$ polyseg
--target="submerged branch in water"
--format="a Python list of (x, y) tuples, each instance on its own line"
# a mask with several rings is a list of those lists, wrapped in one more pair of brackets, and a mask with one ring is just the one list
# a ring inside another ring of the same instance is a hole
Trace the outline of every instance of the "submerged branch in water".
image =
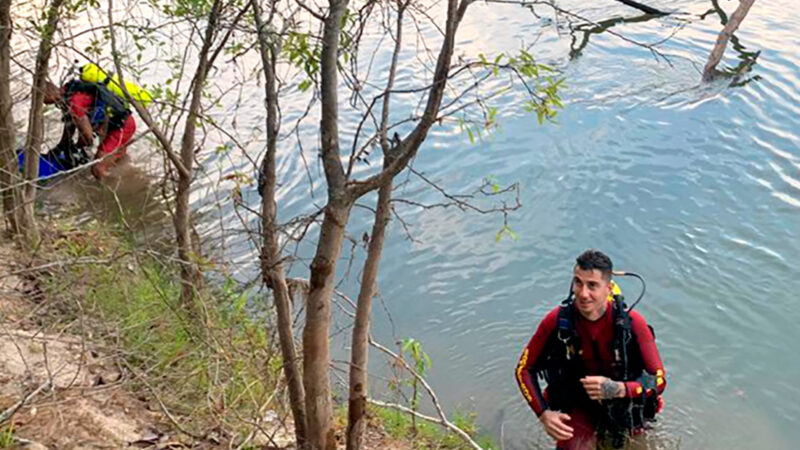
[(711, 81), (722, 73), (716, 69), (723, 56), (729, 40), (733, 40), (733, 35), (739, 27), (756, 0), (741, 0), (739, 5), (725, 25), (718, 37), (715, 45), (710, 54), (703, 73), (703, 81)]

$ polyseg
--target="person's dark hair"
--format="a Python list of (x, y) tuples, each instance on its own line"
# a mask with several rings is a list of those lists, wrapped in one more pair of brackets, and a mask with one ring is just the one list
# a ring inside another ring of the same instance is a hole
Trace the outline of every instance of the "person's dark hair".
[(599, 270), (607, 280), (611, 278), (613, 268), (613, 264), (610, 258), (605, 254), (597, 250), (590, 249), (585, 251), (579, 256), (576, 259), (576, 266), (583, 270)]

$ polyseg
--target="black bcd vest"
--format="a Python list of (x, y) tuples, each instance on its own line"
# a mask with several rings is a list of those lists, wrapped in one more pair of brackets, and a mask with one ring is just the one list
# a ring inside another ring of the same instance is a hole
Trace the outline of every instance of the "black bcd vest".
[(63, 96), (64, 105), (67, 109), (72, 95), (79, 92), (89, 94), (93, 99), (91, 109), (87, 114), (93, 129), (107, 121), (107, 133), (122, 128), (125, 121), (131, 113), (122, 99), (108, 89), (107, 85), (100, 83), (86, 82), (79, 79), (75, 79), (66, 83)]
[(636, 337), (631, 330), (631, 320), (622, 296), (616, 296), (613, 304), (614, 340), (611, 344), (614, 358), (612, 379), (619, 381), (643, 381), (643, 394), (639, 397), (604, 400), (602, 404), (589, 398), (579, 380), (588, 374), (581, 357), (581, 339), (575, 328), (577, 313), (571, 299), (565, 300), (559, 310), (557, 328), (548, 339), (541, 364), (537, 363), (533, 375), (544, 379), (547, 383), (548, 405), (553, 410), (568, 411), (575, 407), (580, 407), (594, 417), (599, 418), (598, 433), (600, 438), (607, 438), (615, 449), (621, 447), (627, 434), (633, 430), (642, 429), (647, 423), (655, 421), (659, 400), (657, 396), (646, 396), (647, 388), (655, 388), (655, 378), (646, 373)]

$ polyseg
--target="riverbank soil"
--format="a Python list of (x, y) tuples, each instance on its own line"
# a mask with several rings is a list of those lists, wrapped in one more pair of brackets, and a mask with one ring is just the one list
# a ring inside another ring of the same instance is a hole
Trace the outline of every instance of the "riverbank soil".
[[(294, 449), (292, 422), (287, 418), (279, 360), (269, 354), (261, 360), (261, 349), (275, 334), (251, 316), (237, 295), (222, 293), (207, 311), (205, 341), (181, 338), (174, 308), (178, 290), (172, 290), (171, 271), (148, 263), (150, 257), (167, 247), (152, 244), (170, 236), (170, 216), (149, 180), (133, 166), (118, 167), (102, 186), (85, 174), (52, 183), (43, 194), (39, 221), (44, 242), (33, 254), (19, 252), (5, 233), (0, 240), (0, 448), (61, 449), (96, 448), (235, 448), (246, 440), (245, 448)], [(372, 423), (366, 437), (367, 449), (411, 449), (411, 442), (390, 438), (379, 423)], [(211, 380), (210, 373), (219, 373), (218, 380)], [(344, 435), (343, 422), (336, 435)], [(249, 405), (242, 397), (254, 398)]]
[(85, 336), (71, 334), (47, 327), (48, 317), (58, 313), (58, 307), (42, 293), (34, 271), (26, 270), (23, 257), (6, 241), (0, 244), (0, 277), (0, 399), (0, 408), (6, 415), (16, 411), (0, 432), (0, 442), (7, 444), (14, 442), (36, 448), (114, 447), (159, 435), (164, 426), (160, 415), (150, 410), (145, 399), (135, 396), (123, 389), (124, 378), (113, 360), (104, 357)]

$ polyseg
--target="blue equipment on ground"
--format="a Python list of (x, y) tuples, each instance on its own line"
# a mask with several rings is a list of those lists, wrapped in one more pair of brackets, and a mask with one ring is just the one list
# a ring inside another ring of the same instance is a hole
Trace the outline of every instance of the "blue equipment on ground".
[[(73, 142), (69, 141), (65, 143), (60, 143), (55, 147), (45, 154), (40, 155), (39, 164), (38, 179), (46, 179), (57, 175), (62, 172), (71, 170), (81, 165), (89, 163), (89, 159), (84, 149), (76, 146)], [(20, 172), (24, 172), (25, 159), (24, 148), (17, 148), (17, 159)]]

